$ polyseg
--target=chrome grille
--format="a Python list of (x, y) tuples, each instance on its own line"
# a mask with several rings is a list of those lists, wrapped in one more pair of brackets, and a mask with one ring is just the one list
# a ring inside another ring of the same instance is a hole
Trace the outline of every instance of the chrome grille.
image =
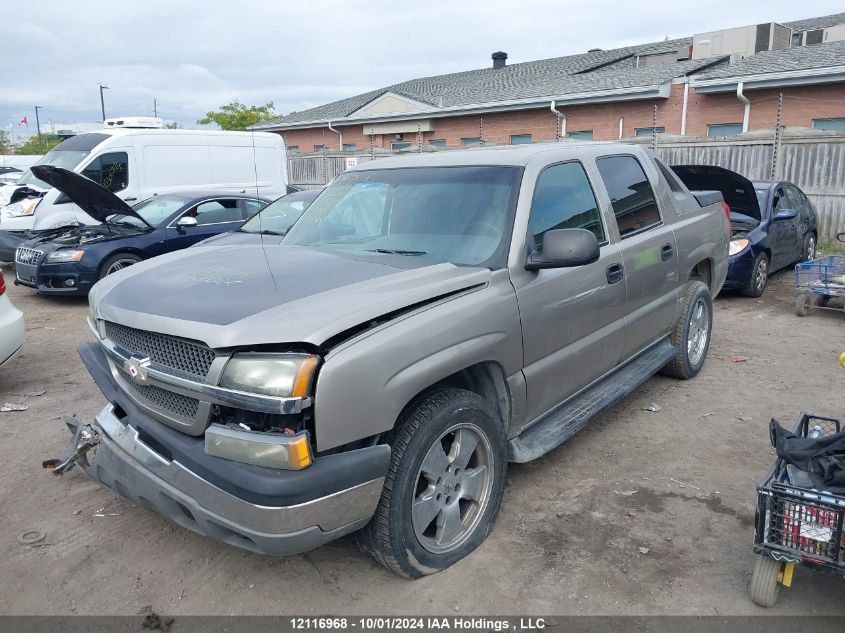
[(44, 255), (44, 252), (39, 250), (22, 247), (17, 247), (15, 254), (15, 264), (21, 264), (35, 266), (39, 264)]
[(154, 385), (137, 385), (126, 373), (121, 371), (120, 374), (124, 382), (137, 396), (162, 410), (192, 421), (196, 416), (199, 403), (197, 399), (163, 389)]
[(189, 341), (129, 327), (106, 320), (105, 325), (106, 336), (115, 344), (132, 354), (148, 356), (152, 361), (171, 371), (173, 374), (205, 381), (212, 364), (216, 357), (216, 353), (202, 343)]

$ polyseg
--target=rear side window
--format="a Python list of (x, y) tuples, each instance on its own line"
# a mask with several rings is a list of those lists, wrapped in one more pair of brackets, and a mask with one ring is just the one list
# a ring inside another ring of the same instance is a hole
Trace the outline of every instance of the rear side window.
[(597, 202), (583, 166), (578, 161), (554, 165), (545, 169), (538, 178), (532, 203), (529, 221), (529, 232), (533, 238), (537, 251), (542, 252), (544, 235), (547, 231), (556, 229), (581, 228), (591, 231), (600, 243), (606, 242), (606, 238)]
[(185, 214), (184, 216), (195, 217), (198, 225), (206, 225), (233, 222), (238, 222), (244, 220), (243, 212), (240, 207), (237, 199), (224, 199), (205, 202), (198, 205), (193, 209)]
[(82, 175), (98, 183), (109, 191), (114, 192), (120, 191), (124, 189), (128, 186), (128, 155), (124, 152), (115, 152), (104, 154), (96, 158), (86, 167), (82, 170)]
[(622, 239), (660, 224), (661, 218), (652, 188), (639, 162), (632, 156), (613, 156), (597, 159), (597, 166), (609, 196), (620, 233)]

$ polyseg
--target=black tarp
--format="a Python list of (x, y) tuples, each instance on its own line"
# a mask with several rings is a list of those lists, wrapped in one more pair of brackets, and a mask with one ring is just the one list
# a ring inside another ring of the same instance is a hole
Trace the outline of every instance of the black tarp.
[(845, 431), (817, 438), (810, 438), (799, 436), (781, 426), (773, 418), (770, 423), (770, 435), (772, 444), (781, 459), (808, 473), (815, 489), (845, 495)]

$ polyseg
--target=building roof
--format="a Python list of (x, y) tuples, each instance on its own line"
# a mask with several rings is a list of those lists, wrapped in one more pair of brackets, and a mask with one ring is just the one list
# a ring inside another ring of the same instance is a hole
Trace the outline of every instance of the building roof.
[(790, 28), (794, 31), (805, 31), (826, 28), (839, 24), (845, 23), (845, 13), (838, 13), (825, 16), (794, 21), (784, 23), (784, 25)]
[(716, 92), (730, 90), (741, 80), (748, 89), (793, 85), (802, 85), (845, 81), (845, 41), (821, 44), (771, 51), (764, 51), (737, 61), (704, 71), (693, 78), (691, 84), (700, 92)]
[(259, 125), (256, 129), (317, 121), (325, 121), (346, 118), (382, 95), (390, 93), (418, 102), (434, 111), (438, 110), (536, 97), (551, 97), (584, 92), (652, 85), (692, 72), (717, 61), (712, 59), (637, 67), (637, 57), (678, 51), (691, 45), (691, 38), (678, 39), (609, 50), (602, 50), (561, 57), (507, 65), (502, 68), (486, 68), (414, 79), (302, 111), (289, 114)]
[[(667, 97), (669, 83), (676, 78), (694, 75), (693, 85), (721, 84), (707, 90), (722, 91), (722, 78), (733, 78), (735, 84), (739, 77), (845, 66), (845, 42), (840, 42), (759, 53), (731, 64), (721, 57), (648, 65), (640, 62), (643, 56), (676, 52), (692, 45), (692, 37), (678, 39), (507, 65), (501, 68), (492, 67), (413, 79), (298, 112), (294, 112), (254, 126), (250, 129), (279, 129), (392, 119), (425, 118), (484, 111), (494, 108), (538, 107), (539, 102), (556, 100), (568, 104), (625, 99)], [(845, 22), (845, 13), (784, 23), (794, 30), (812, 30)], [(385, 96), (408, 101), (409, 111), (387, 112), (375, 109), (368, 114), (366, 106)]]

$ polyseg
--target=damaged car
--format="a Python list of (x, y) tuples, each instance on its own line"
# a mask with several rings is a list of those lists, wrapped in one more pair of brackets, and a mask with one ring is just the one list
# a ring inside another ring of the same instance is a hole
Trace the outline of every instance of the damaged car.
[(684, 183), (692, 190), (715, 190), (721, 192), (729, 207), (732, 232), (730, 247), (730, 262), (725, 288), (739, 290), (744, 296), (757, 297), (762, 295), (770, 274), (795, 263), (815, 258), (818, 235), (817, 215), (814, 207), (802, 190), (791, 182), (751, 181), (737, 173), (721, 167), (706, 165), (680, 165), (671, 167)]
[(159, 255), (188, 247), (209, 237), (236, 229), (249, 217), (266, 206), (268, 201), (244, 194), (200, 193), (176, 193), (154, 196), (131, 207), (105, 188), (83, 176), (59, 167), (43, 165), (31, 167), (34, 175), (69, 198), (100, 224), (91, 226), (69, 226), (38, 232), (38, 236), (21, 244), (15, 251), (15, 283), (35, 289), (42, 294), (85, 296), (97, 281), (128, 266)]
[(98, 281), (89, 296), (92, 343), (80, 348), (81, 359), (107, 400), (94, 420), (67, 419), (72, 435), (63, 455), (44, 464), (59, 475), (77, 463), (88, 475), (127, 498), (188, 529), (230, 545), (269, 555), (294, 555), (356, 531), (362, 548), (388, 569), (411, 579), (447, 568), (479, 547), (493, 527), (502, 501), (509, 462), (528, 462), (550, 452), (657, 372), (690, 380), (704, 367), (711, 336), (713, 300), (727, 273), (729, 230), (719, 193), (699, 197), (674, 180), (642, 146), (632, 144), (558, 143), (389, 157), (341, 173), (314, 201), (283, 238), (186, 249), (134, 265)]

